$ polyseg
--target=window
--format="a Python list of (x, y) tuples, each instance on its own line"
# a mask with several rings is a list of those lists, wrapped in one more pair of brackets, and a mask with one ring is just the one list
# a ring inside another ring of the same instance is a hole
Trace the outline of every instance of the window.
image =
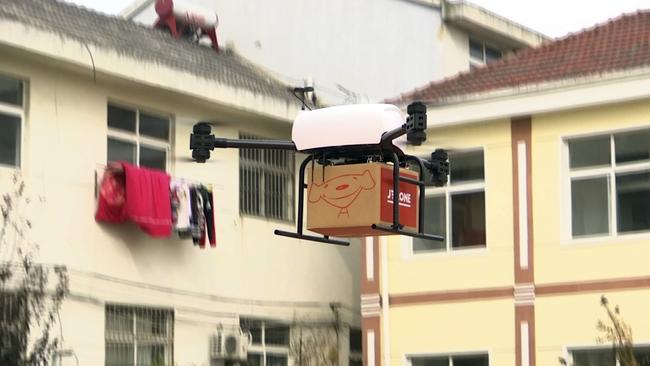
[(113, 305), (107, 305), (105, 311), (105, 366), (164, 366), (173, 364), (173, 310)]
[[(597, 348), (577, 350), (570, 351), (574, 366), (622, 366), (620, 362), (616, 357), (614, 351), (609, 347), (607, 348)], [(650, 366), (650, 347), (634, 347), (633, 353), (639, 366)]]
[(268, 320), (247, 319), (243, 318), (240, 321), (240, 325), (243, 330), (251, 333), (252, 337), (252, 344), (248, 352), (248, 364), (251, 366), (288, 366), (288, 357), (290, 342), (290, 326), (280, 322)]
[(571, 211), (571, 234), (573, 238), (596, 236), (606, 236), (650, 231), (650, 213), (647, 209), (650, 205), (650, 129), (641, 131), (625, 132), (600, 136), (572, 139), (568, 140)]
[(20, 80), (0, 75), (0, 166), (20, 167), (21, 161), (21, 144), (22, 122), (24, 118), (24, 82)]
[(473, 69), (478, 66), (490, 63), (501, 58), (502, 56), (502, 52), (496, 48), (490, 46), (482, 42), (475, 40), (471, 39), (469, 40), (470, 62), (470, 69)]
[(449, 182), (447, 186), (438, 188), (427, 188), (424, 209), (425, 215), (424, 232), (428, 234), (441, 235), (445, 237), (444, 241), (431, 241), (417, 238), (413, 238), (413, 253), (419, 253), (437, 251), (446, 251), (482, 247), (486, 247), (485, 200), (484, 163), (483, 150), (449, 154), (450, 168)]
[(487, 354), (477, 354), (471, 355), (449, 355), (428, 357), (413, 357), (409, 359), (411, 366), (489, 366), (489, 358)]
[[(240, 212), (247, 215), (251, 215), (286, 221), (294, 221), (294, 183), (295, 169), (294, 152), (278, 150), (244, 149), (240, 149)], [(253, 136), (241, 134), (240, 139), (257, 139)]]
[(362, 333), (361, 329), (355, 328), (350, 328), (349, 337), (349, 366), (362, 366)]
[(0, 349), (0, 365), (9, 365), (14, 364), (25, 353), (28, 339), (29, 320), (24, 312), (26, 308), (26, 296), (20, 296), (13, 292), (0, 292), (0, 333), (2, 337), (3, 346)]
[(170, 118), (165, 116), (157, 115), (135, 109), (130, 109), (109, 104), (107, 111), (108, 134), (107, 151), (108, 161), (125, 161), (137, 165), (162, 170), (167, 170), (167, 165), (170, 149)]

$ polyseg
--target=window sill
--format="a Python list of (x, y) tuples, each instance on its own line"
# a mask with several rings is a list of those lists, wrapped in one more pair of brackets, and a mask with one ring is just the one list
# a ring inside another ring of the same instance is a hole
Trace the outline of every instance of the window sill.
[(16, 173), (20, 174), (22, 170), (20, 166), (16, 166), (6, 165), (0, 164), (0, 173), (8, 173), (12, 174)]
[(404, 252), (403, 259), (409, 261), (413, 261), (430, 260), (440, 258), (448, 259), (449, 258), (483, 257), (487, 255), (488, 251), (487, 246), (481, 247), (473, 247), (465, 249), (460, 249), (448, 251), (447, 250), (441, 251), (431, 251), (415, 253), (412, 249), (412, 240), (410, 238), (403, 240)]
[(573, 239), (575, 238), (566, 239), (560, 243), (562, 247), (598, 246), (604, 246), (610, 244), (650, 240), (650, 230), (645, 232), (641, 232), (625, 234), (598, 236), (579, 238)]

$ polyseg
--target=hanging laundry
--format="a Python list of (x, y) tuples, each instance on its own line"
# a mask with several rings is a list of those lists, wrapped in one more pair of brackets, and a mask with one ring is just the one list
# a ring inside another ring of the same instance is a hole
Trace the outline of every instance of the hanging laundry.
[(181, 238), (188, 238), (190, 235), (190, 220), (191, 216), (190, 197), (190, 189), (188, 184), (182, 180), (176, 179), (172, 179), (170, 185), (171, 202), (172, 206), (173, 227)]
[[(172, 223), (172, 214), (170, 196), (170, 177), (165, 173), (154, 169), (140, 168), (124, 162), (120, 162), (107, 169), (102, 184), (97, 211), (95, 217), (97, 221), (117, 223), (129, 220), (136, 224), (149, 235), (155, 237), (167, 237), (171, 235)], [(120, 167), (124, 179), (117, 177)], [(121, 192), (125, 192), (124, 199), (121, 199)]]
[(214, 223), (214, 209), (213, 196), (211, 190), (204, 186), (199, 186), (197, 189), (202, 198), (203, 204), (203, 212), (205, 223), (206, 228), (201, 230), (202, 234), (200, 238), (199, 244), (201, 247), (205, 247), (206, 232), (208, 237), (209, 241), (211, 247), (216, 247), (216, 241)]

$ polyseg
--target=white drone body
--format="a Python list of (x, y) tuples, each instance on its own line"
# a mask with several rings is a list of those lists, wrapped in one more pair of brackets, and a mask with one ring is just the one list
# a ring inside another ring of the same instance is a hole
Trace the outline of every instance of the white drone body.
[[(358, 146), (366, 146), (379, 145), (383, 134), (404, 125), (405, 117), (396, 106), (388, 104), (361, 104), (359, 105), (347, 105), (324, 108), (311, 111), (304, 111), (300, 113), (293, 123), (292, 138), (298, 152), (315, 151), (333, 148), (342, 148)], [(403, 135), (392, 141), (394, 145), (402, 150), (406, 143), (406, 136)]]

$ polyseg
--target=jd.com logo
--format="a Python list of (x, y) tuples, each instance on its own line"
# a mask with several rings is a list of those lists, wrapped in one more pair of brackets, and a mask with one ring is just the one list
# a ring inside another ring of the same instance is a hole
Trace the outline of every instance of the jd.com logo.
[(315, 183), (310, 186), (308, 197), (310, 203), (317, 203), (322, 199), (330, 205), (340, 209), (337, 217), (344, 215), (349, 216), (348, 208), (354, 203), (362, 191), (366, 190), (370, 190), (374, 188), (376, 184), (369, 170), (365, 170), (362, 174), (346, 174), (334, 177), (320, 184)]

